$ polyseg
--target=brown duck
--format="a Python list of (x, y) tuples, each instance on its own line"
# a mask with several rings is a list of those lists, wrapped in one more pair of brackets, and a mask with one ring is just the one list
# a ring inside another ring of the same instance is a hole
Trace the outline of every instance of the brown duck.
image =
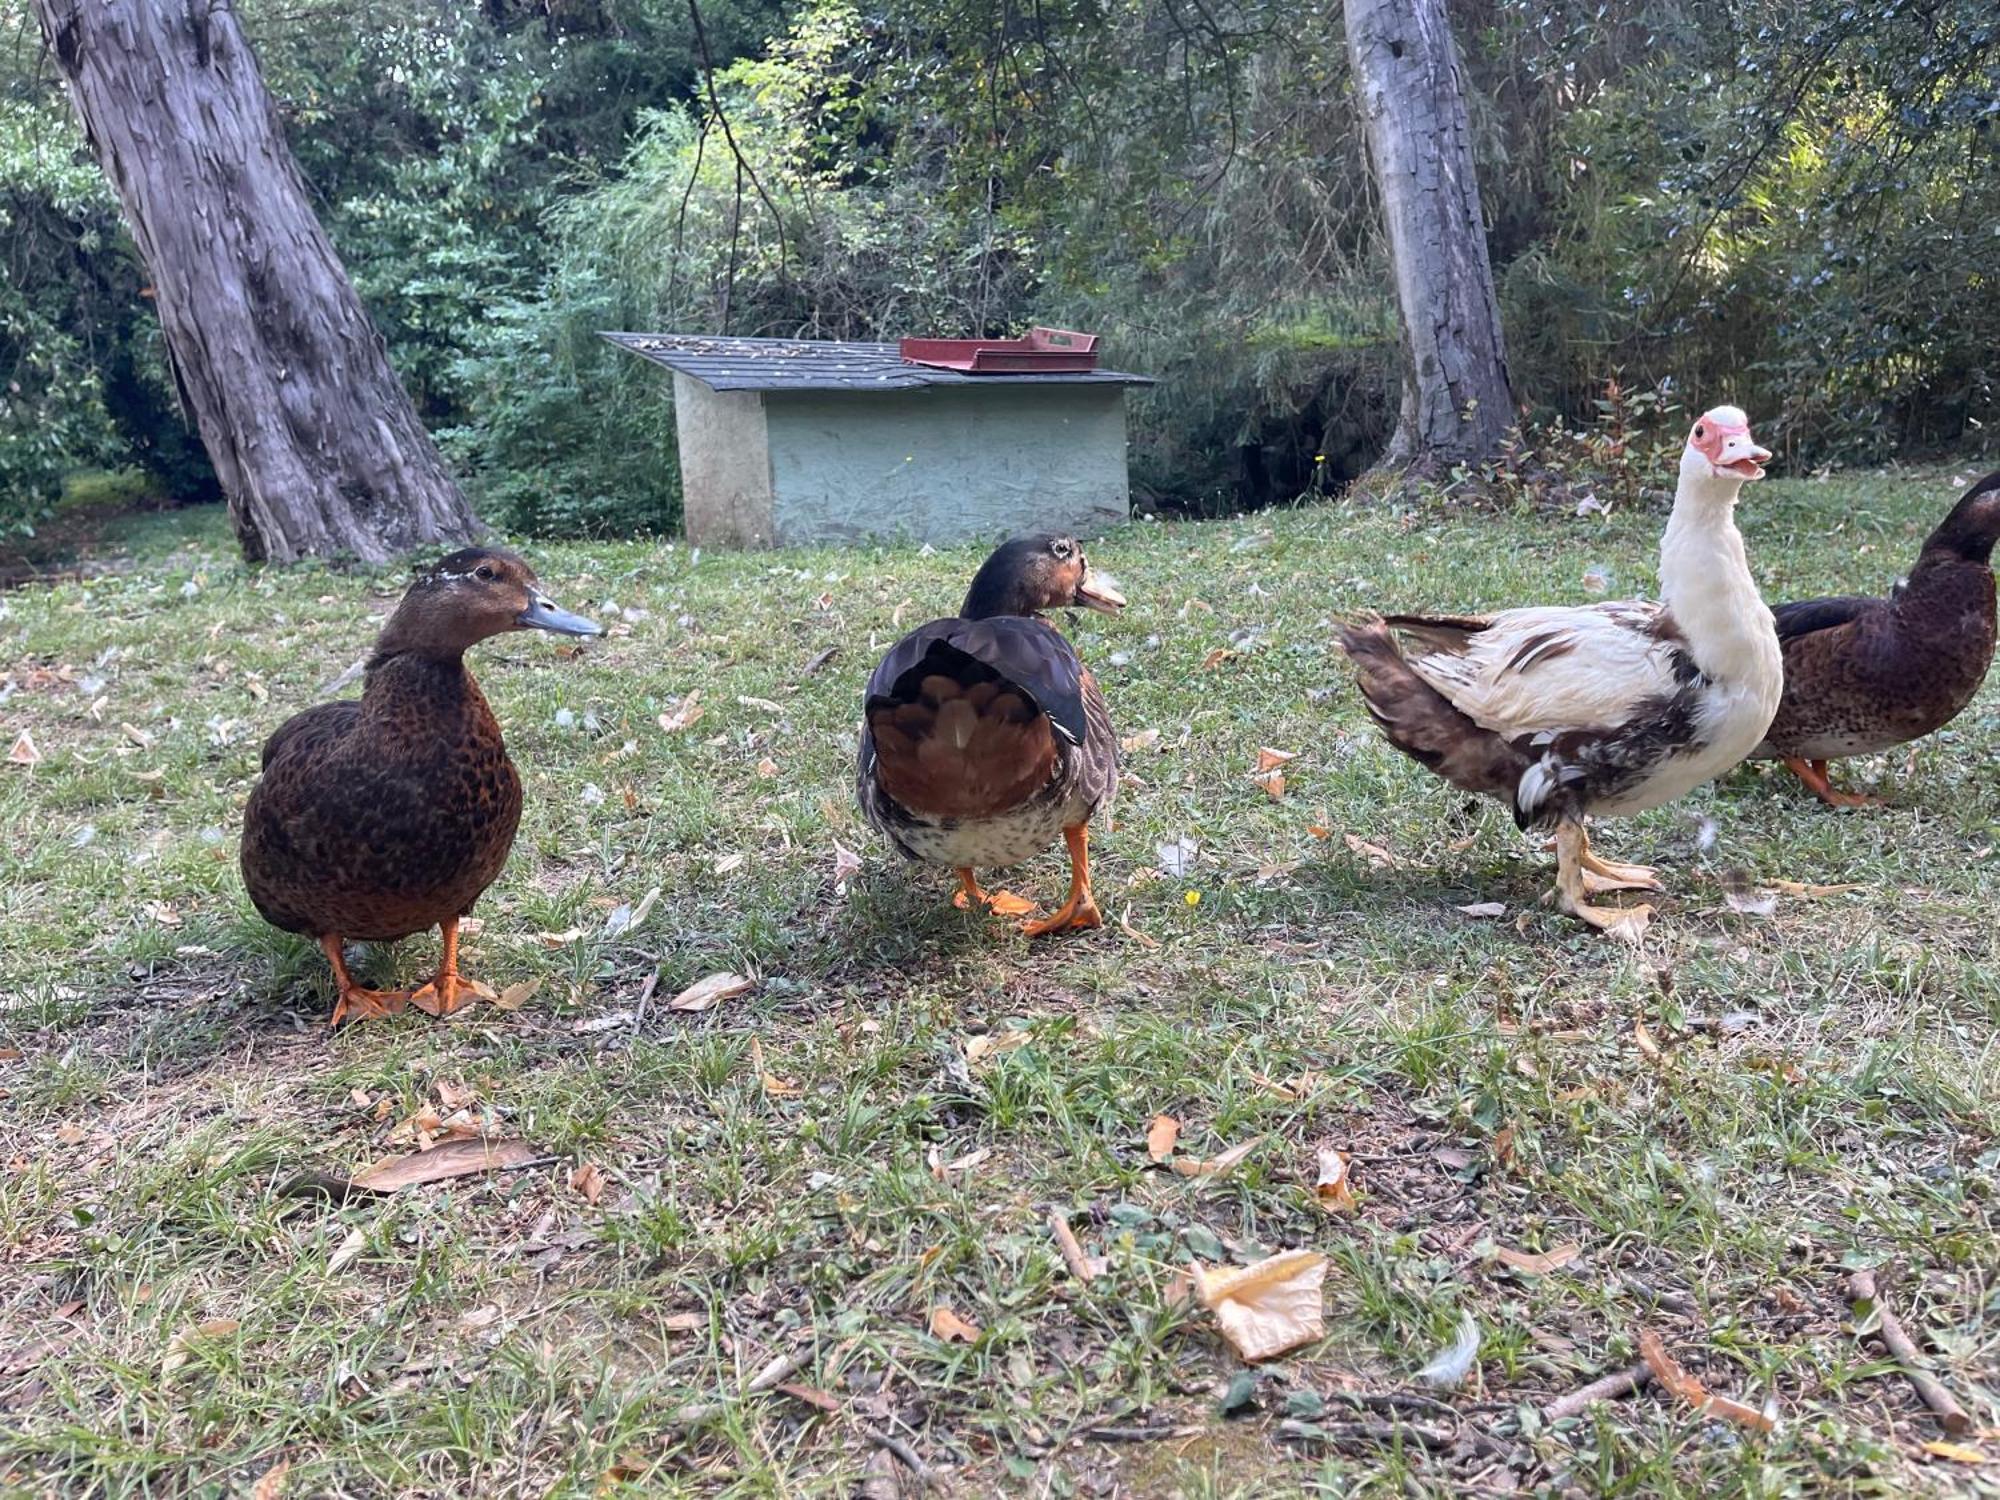
[(1071, 537), (1040, 535), (1013, 540), (996, 549), (975, 575), (959, 615), (924, 625), (894, 645), (868, 682), (859, 752), (858, 795), (864, 814), (906, 857), (953, 869), (959, 879), (958, 906), (981, 905), (1010, 916), (1033, 912), (1034, 904), (1003, 890), (988, 894), (977, 882), (976, 868), (1012, 866), (1039, 854), (1061, 834), (1072, 858), (1069, 897), (1056, 913), (1022, 924), (1029, 936), (1102, 925), (1090, 887), (1087, 824), (1114, 799), (1118, 748), (1102, 692), (1065, 637), (1040, 615), (1044, 610), (1079, 606), (1114, 613), (1126, 602), (1110, 581), (1092, 573), (1081, 545)]
[(1753, 758), (1780, 758), (1824, 803), (1844, 807), (1878, 803), (1878, 798), (1837, 790), (1826, 777), (1830, 759), (1877, 753), (1931, 734), (1955, 718), (1978, 692), (1993, 657), (1996, 635), (1995, 583), (1989, 561), (2000, 530), (2000, 471), (1975, 483), (1928, 537), (1909, 576), (1886, 597), (1842, 596), (1787, 603), (1774, 611), (1784, 658), (1785, 681), (1779, 713)]
[[(602, 633), (595, 623), (559, 608), (538, 590), (534, 573), (521, 558), (505, 551), (472, 547), (446, 556), (417, 579), (383, 629), (367, 665), (362, 698), (321, 704), (288, 719), (264, 744), (261, 777), (247, 803), (240, 865), (250, 897), (263, 918), (280, 928), (316, 938), (330, 962), (338, 992), (332, 1023), (393, 1013), (408, 1003), (441, 1016), (493, 991), (457, 973), (457, 924), (503, 868), (523, 809), (521, 782), (505, 750), (499, 725), (462, 658), (467, 648), (498, 633), (530, 628), (583, 637)], [(415, 992), (367, 990), (352, 981), (343, 959), (343, 940), (394, 941), (433, 926), (442, 929), (442, 958), (436, 977)]]

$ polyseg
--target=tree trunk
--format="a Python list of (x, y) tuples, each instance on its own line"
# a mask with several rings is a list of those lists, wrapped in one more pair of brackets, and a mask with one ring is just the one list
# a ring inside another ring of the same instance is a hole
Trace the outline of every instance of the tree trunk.
[(1476, 176), (1471, 131), (1444, 0), (1345, 0), (1346, 37), (1367, 144), (1380, 191), (1403, 334), (1403, 393), (1398, 425), (1385, 462), (1430, 467), (1481, 460), (1494, 453), (1515, 416)]
[(380, 562), (424, 543), (465, 541), (480, 529), (390, 365), (385, 349), (314, 213), (252, 52), (228, 0), (34, 0), (35, 12), (95, 154), (120, 198), (126, 222), (146, 263), (182, 403), (214, 463), (244, 555), (254, 561), (342, 554)]

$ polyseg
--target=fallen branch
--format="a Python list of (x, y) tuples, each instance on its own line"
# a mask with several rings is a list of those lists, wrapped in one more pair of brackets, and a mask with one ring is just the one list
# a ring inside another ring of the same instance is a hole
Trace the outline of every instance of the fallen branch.
[(1620, 1272), (1619, 1282), (1632, 1294), (1644, 1298), (1669, 1311), (1682, 1316), (1696, 1316), (1697, 1309), (1692, 1299), (1684, 1294), (1656, 1287), (1637, 1275), (1627, 1272)]
[(1110, 1443), (1141, 1443), (1197, 1434), (1203, 1430), (1200, 1426), (1178, 1425), (1156, 1426), (1102, 1426), (1086, 1430), (1080, 1436), (1087, 1439)]
[(1873, 1304), (1876, 1311), (1879, 1337), (1898, 1363), (1907, 1379), (1947, 1432), (1955, 1436), (1969, 1432), (1974, 1425), (1971, 1418), (1941, 1383), (1923, 1367), (1924, 1359), (1890, 1308), (1880, 1295), (1874, 1273), (1863, 1269), (1852, 1274), (1848, 1284), (1851, 1298), (1857, 1302), (1865, 1301)]
[(1613, 1399), (1638, 1390), (1653, 1378), (1650, 1366), (1642, 1361), (1599, 1378), (1551, 1402), (1541, 1413), (1544, 1422), (1552, 1424), (1580, 1414), (1599, 1401)]
[(929, 1468), (906, 1443), (891, 1434), (864, 1424), (860, 1428), (862, 1435), (870, 1442), (892, 1455), (904, 1465), (920, 1488), (928, 1486), (933, 1477)]
[[(740, 1390), (736, 1399), (746, 1396), (768, 1392), (800, 1370), (806, 1362), (806, 1355), (783, 1355), (774, 1359), (749, 1380)], [(735, 1401), (726, 1400), (692, 1403), (680, 1407), (669, 1419), (677, 1423), (691, 1424), (709, 1420), (729, 1410)]]

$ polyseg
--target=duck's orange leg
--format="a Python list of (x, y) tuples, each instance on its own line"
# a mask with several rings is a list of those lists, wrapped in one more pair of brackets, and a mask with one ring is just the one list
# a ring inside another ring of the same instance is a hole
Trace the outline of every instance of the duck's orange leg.
[(1071, 884), (1068, 898), (1062, 907), (1048, 917), (1022, 924), (1021, 930), (1030, 938), (1068, 929), (1098, 928), (1103, 925), (1102, 917), (1091, 893), (1088, 858), (1088, 825), (1080, 824), (1063, 830), (1071, 861)]
[(972, 867), (960, 867), (955, 870), (961, 888), (953, 897), (954, 905), (961, 909), (969, 909), (976, 905), (983, 906), (996, 914), (1004, 916), (1019, 916), (1037, 911), (1037, 903), (1006, 890), (987, 892), (979, 886)]
[(319, 942), (330, 964), (337, 988), (337, 999), (328, 1025), (336, 1027), (344, 1020), (361, 1020), (385, 1017), (400, 1012), (411, 998), (406, 990), (373, 990), (355, 984), (345, 965), (342, 941), (338, 935), (322, 935)]
[(441, 923), (442, 949), (440, 968), (436, 977), (409, 997), (410, 1003), (434, 1016), (449, 1015), (478, 999), (494, 1000), (496, 992), (481, 982), (464, 978), (457, 971), (458, 918), (452, 917)]
[(1835, 807), (1860, 807), (1885, 805), (1885, 799), (1866, 794), (1840, 791), (1832, 786), (1827, 774), (1827, 760), (1809, 760), (1798, 757), (1785, 757), (1783, 763), (1825, 804)]

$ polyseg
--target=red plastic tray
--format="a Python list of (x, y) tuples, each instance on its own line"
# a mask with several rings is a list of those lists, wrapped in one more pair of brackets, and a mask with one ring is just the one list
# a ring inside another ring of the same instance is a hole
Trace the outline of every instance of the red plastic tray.
[(971, 373), (1049, 373), (1089, 371), (1097, 368), (1096, 335), (1037, 326), (1023, 339), (948, 339), (904, 338), (899, 341), (899, 351), (903, 361)]

